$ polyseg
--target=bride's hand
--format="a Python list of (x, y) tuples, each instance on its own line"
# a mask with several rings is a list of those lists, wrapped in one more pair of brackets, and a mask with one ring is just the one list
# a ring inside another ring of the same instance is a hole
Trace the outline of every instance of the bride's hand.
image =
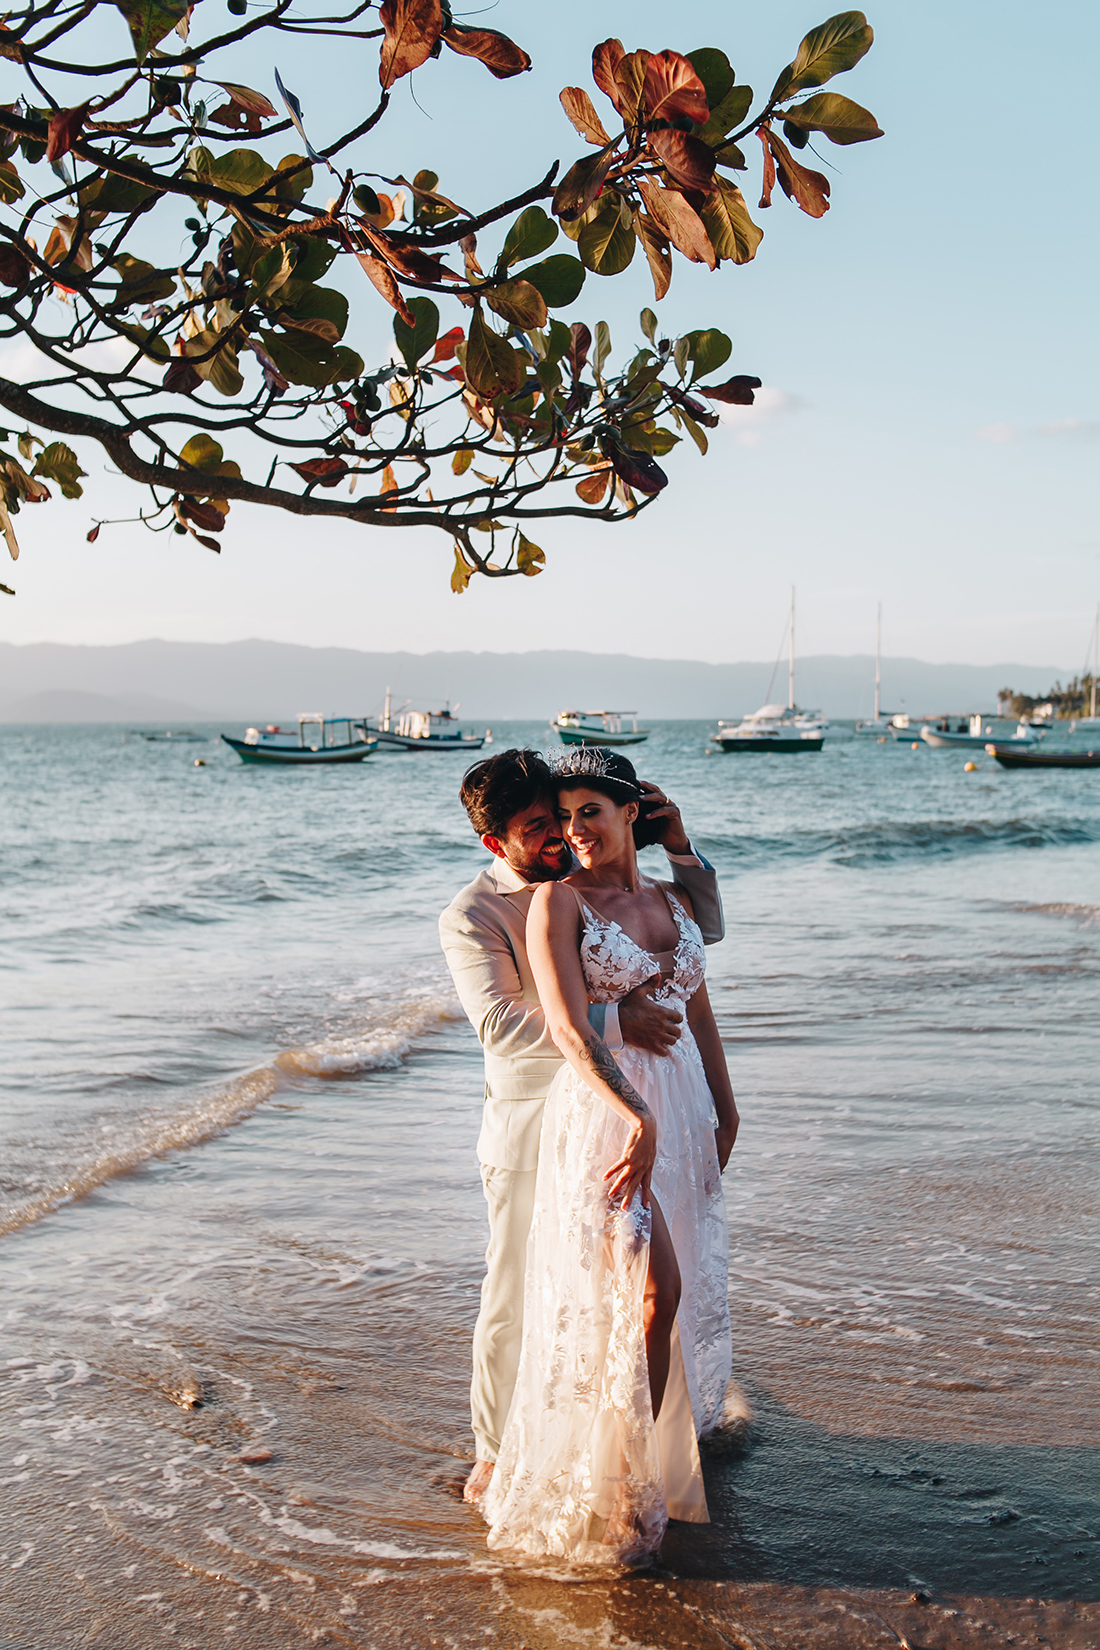
[(643, 1206), (648, 1208), (650, 1203), (650, 1182), (656, 1155), (657, 1137), (656, 1123), (652, 1115), (647, 1111), (632, 1128), (625, 1151), (620, 1159), (607, 1170), (604, 1179), (609, 1182), (608, 1194), (611, 1201), (621, 1200), (621, 1207), (626, 1211), (636, 1193), (640, 1188)]

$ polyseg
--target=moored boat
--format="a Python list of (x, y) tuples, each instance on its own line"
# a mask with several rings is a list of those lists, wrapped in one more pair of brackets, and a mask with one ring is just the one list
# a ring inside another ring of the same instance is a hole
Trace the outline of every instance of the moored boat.
[(263, 730), (253, 727), (247, 730), (243, 740), (222, 734), (221, 739), (247, 763), (265, 765), (301, 765), (358, 763), (377, 749), (377, 741), (370, 733), (362, 717), (325, 717), (318, 713), (299, 714), (297, 733), (271, 724)]
[[(985, 749), (991, 737), (998, 743), (1004, 742), (997, 735), (994, 725), (1000, 718), (983, 717), (980, 712), (966, 717), (945, 716), (926, 720), (920, 728), (920, 738), (932, 748)], [(1018, 743), (1032, 745), (1036, 744), (1041, 736), (1033, 727), (1021, 720), (1011, 735), (1003, 737)]]
[(637, 727), (637, 712), (598, 710), (583, 712), (570, 709), (561, 712), (550, 724), (565, 745), (599, 745), (612, 747), (631, 745), (643, 742), (649, 737), (649, 730)]
[(798, 710), (795, 706), (767, 705), (738, 722), (719, 721), (717, 730), (711, 737), (711, 743), (728, 753), (781, 753), (786, 754), (820, 751), (824, 742), (826, 725), (821, 718)]
[(1083, 751), (1067, 751), (1024, 749), (1014, 748), (1012, 743), (988, 742), (985, 747), (986, 752), (995, 758), (1000, 765), (1006, 769), (1029, 768), (1052, 768), (1065, 769), (1100, 768), (1100, 749)]
[(397, 713), (393, 713), (391, 690), (387, 687), (383, 712), (376, 725), (369, 725), (369, 733), (383, 749), (411, 751), (476, 751), (482, 749), (487, 735), (464, 734), (456, 718), (458, 704), (452, 713), (449, 701), (441, 711), (432, 712), (409, 709), (407, 700)]

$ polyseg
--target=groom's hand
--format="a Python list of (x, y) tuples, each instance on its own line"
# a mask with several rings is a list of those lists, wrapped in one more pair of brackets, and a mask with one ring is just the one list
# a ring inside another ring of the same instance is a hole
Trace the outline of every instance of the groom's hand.
[(649, 1053), (665, 1056), (681, 1037), (682, 1015), (668, 1006), (655, 1002), (649, 994), (659, 983), (659, 977), (655, 976), (650, 980), (637, 987), (621, 999), (618, 1006), (620, 1032), (625, 1043)]
[(685, 855), (691, 853), (691, 846), (683, 825), (679, 809), (655, 783), (639, 780), (639, 784), (646, 794), (647, 802), (656, 803), (657, 807), (647, 808), (646, 819), (661, 821), (663, 826), (662, 833), (658, 840), (661, 847), (671, 854)]

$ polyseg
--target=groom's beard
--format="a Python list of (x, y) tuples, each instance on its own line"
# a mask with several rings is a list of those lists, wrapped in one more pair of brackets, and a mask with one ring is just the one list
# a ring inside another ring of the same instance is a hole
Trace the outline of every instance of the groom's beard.
[(509, 860), (513, 870), (527, 882), (531, 884), (559, 880), (573, 870), (573, 855), (562, 838), (555, 843), (551, 841), (545, 844), (539, 855), (521, 864)]

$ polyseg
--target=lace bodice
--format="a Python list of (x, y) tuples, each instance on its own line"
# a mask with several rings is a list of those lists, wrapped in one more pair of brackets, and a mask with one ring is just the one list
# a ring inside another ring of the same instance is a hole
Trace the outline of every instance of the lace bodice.
[[(590, 1000), (594, 1002), (614, 1002), (661, 971), (660, 961), (630, 938), (618, 923), (602, 917), (581, 899), (583, 930), (580, 948), (581, 962)], [(680, 936), (673, 957), (672, 972), (652, 994), (657, 1001), (679, 1000), (686, 1002), (699, 987), (705, 975), (705, 950), (701, 931), (673, 893), (665, 892)]]

